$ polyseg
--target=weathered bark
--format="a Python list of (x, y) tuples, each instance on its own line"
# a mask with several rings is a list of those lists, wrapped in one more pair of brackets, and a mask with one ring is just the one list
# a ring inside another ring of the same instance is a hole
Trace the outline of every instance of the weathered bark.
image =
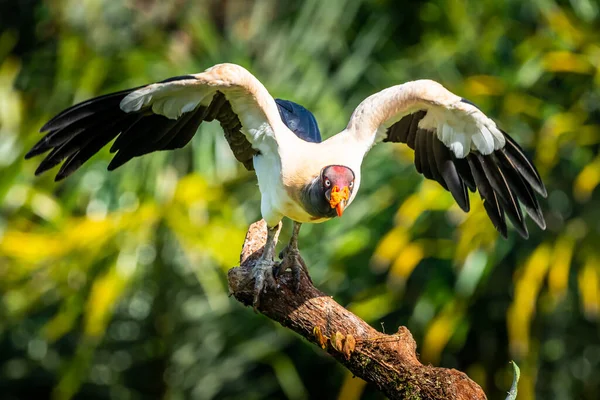
[[(400, 327), (396, 333), (391, 335), (380, 333), (325, 294), (315, 288), (306, 275), (302, 274), (298, 292), (292, 291), (291, 274), (285, 273), (279, 277), (279, 288), (262, 294), (258, 311), (323, 348), (355, 375), (375, 384), (390, 399), (486, 399), (483, 390), (464, 373), (453, 369), (438, 368), (420, 364), (416, 354), (416, 344), (407, 327)], [(241, 255), (240, 267), (232, 268), (228, 274), (230, 292), (239, 301), (248, 306), (252, 306), (254, 282), (251, 269), (261, 253), (266, 239), (266, 225), (263, 220), (250, 225)]]

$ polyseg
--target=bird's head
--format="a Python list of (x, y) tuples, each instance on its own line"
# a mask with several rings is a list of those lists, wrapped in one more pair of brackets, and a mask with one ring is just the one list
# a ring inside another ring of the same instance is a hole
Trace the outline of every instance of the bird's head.
[(300, 199), (305, 210), (317, 219), (324, 218), (332, 218), (336, 216), (341, 216), (350, 199), (355, 186), (355, 174), (350, 168), (339, 165), (330, 165), (323, 168), (317, 176), (302, 189)]
[(341, 217), (351, 195), (354, 186), (355, 176), (353, 171), (348, 167), (337, 165), (331, 165), (323, 168), (320, 175), (321, 184), (323, 195), (327, 201), (331, 209), (335, 209), (337, 216)]

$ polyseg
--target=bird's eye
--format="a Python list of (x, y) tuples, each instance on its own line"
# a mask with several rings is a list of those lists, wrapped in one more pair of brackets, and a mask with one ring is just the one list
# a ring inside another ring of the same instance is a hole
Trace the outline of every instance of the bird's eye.
[(353, 182), (350, 182), (349, 184), (349, 188), (352, 188), (353, 186)]
[(325, 179), (325, 180), (324, 182), (326, 187), (330, 187), (331, 185), (331, 183), (329, 179)]

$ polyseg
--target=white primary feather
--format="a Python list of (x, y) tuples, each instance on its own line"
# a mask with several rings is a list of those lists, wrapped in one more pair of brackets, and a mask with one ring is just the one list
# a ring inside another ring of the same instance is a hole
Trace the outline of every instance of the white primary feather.
[(474, 147), (481, 153), (485, 155), (493, 153), (494, 147), (494, 142), (492, 134), (486, 126), (481, 126), (478, 132), (471, 136)]
[(506, 139), (503, 133), (497, 128), (496, 124), (492, 121), (490, 120), (494, 126), (490, 126), (489, 129), (492, 134), (494, 142), (494, 150), (498, 150), (504, 147), (506, 143)]
[(500, 131), (496, 128), (495, 123), (478, 110), (476, 112), (468, 113), (463, 110), (457, 109), (446, 110), (446, 109), (442, 112), (435, 110), (429, 110), (419, 125), (422, 129), (430, 129), (437, 123), (435, 130), (439, 139), (449, 148), (453, 151), (454, 155), (458, 158), (465, 158), (472, 150), (476, 150), (485, 155), (490, 154), (495, 150), (502, 148), (505, 143), (504, 137)]
[(450, 139), (446, 145), (454, 153), (457, 158), (463, 158), (467, 156), (470, 151), (472, 138), (471, 136), (465, 133), (459, 132), (454, 132), (450, 126), (449, 129), (452, 133), (450, 135)]
[(464, 110), (453, 110), (454, 113), (460, 113), (467, 122), (466, 131), (472, 139), (472, 143), (471, 150), (476, 150), (485, 155), (490, 154), (494, 151), (504, 147), (505, 143), (505, 138), (501, 131), (497, 128), (496, 124), (481, 111), (474, 106), (463, 102), (461, 106)]
[(205, 89), (203, 90), (192, 85), (184, 86), (173, 86), (175, 82), (160, 84), (154, 84), (131, 93), (124, 98), (120, 104), (121, 109), (126, 112), (135, 112), (151, 105), (153, 113), (163, 115), (171, 119), (177, 119), (184, 113), (192, 111), (198, 107), (203, 100), (207, 98), (210, 91)]
[(147, 95), (147, 91), (143, 92), (144, 88), (131, 93), (124, 98), (120, 103), (120, 109), (127, 113), (139, 111), (149, 103), (151, 99), (151, 95)]

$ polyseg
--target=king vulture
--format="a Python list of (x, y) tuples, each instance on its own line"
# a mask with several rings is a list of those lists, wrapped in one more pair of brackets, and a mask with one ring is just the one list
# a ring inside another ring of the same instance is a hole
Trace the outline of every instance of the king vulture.
[(292, 237), (283, 255), (283, 269), (291, 269), (295, 278), (304, 267), (300, 261), (297, 238), (301, 223), (317, 223), (341, 216), (354, 199), (361, 184), (361, 163), (368, 150), (379, 142), (405, 143), (415, 152), (414, 164), (418, 172), (442, 185), (466, 213), (470, 207), (468, 192), (478, 190), (489, 218), (501, 235), (507, 237), (506, 214), (520, 235), (527, 238), (528, 232), (521, 206), (541, 229), (545, 229), (545, 222), (534, 191), (545, 198), (546, 190), (535, 167), (527, 158), (518, 144), (472, 103), (452, 93), (433, 80), (418, 80), (387, 88), (368, 97), (357, 106), (344, 130), (322, 142), (315, 119), (306, 109), (292, 102), (274, 99), (260, 81), (244, 68), (234, 64), (218, 64), (201, 73), (171, 78), (160, 82), (97, 97), (75, 105), (58, 114), (40, 129), (47, 134), (27, 153), (26, 158), (48, 152), (36, 171), (37, 175), (64, 161), (56, 176), (57, 181), (66, 178), (103, 147), (116, 138), (110, 150), (116, 153), (107, 169), (113, 170), (135, 157), (156, 151), (181, 148), (190, 141), (203, 121), (218, 120), (236, 159), (248, 169), (256, 171), (261, 197), (261, 213), (268, 226), (268, 236), (264, 251), (255, 268), (255, 307), (263, 290), (274, 287), (274, 251), (283, 216), (295, 221)]

